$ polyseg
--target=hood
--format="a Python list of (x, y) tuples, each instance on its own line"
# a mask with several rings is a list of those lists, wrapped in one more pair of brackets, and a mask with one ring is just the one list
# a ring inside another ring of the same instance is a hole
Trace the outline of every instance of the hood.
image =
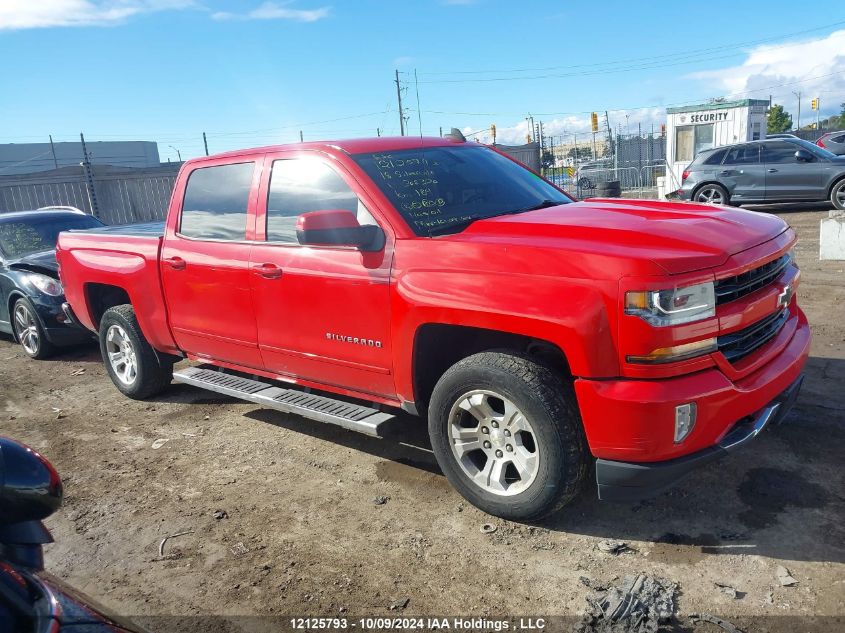
[(461, 234), (465, 239), (490, 235), (498, 241), (531, 242), (542, 245), (653, 261), (670, 274), (691, 272), (721, 265), (731, 256), (777, 237), (789, 226), (776, 216), (733, 208), (679, 202), (621, 199), (591, 199), (520, 214), (496, 217), (475, 222)]
[(57, 277), (58, 273), (58, 266), (55, 250), (51, 250), (27, 255), (9, 262), (9, 267), (13, 269), (24, 270), (46, 274), (52, 277)]

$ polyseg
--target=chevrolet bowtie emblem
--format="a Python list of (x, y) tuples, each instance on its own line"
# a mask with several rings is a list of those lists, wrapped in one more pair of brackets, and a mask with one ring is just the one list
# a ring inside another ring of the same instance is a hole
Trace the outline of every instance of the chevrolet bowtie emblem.
[(791, 285), (786, 285), (778, 296), (778, 307), (786, 307), (790, 302), (793, 295), (793, 289)]

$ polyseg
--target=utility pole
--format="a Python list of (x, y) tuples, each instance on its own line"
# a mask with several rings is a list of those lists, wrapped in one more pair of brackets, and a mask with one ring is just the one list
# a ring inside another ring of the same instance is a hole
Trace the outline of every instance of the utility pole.
[(82, 165), (85, 178), (86, 178), (87, 190), (91, 212), (94, 217), (99, 217), (99, 212), (94, 181), (93, 173), (87, 148), (83, 133), (80, 133), (80, 137), (83, 154), (83, 161)]
[(52, 155), (54, 162), (55, 169), (58, 169), (58, 164), (55, 149), (53, 140), (52, 135), (49, 135), (51, 149)]
[(304, 137), (303, 132), (301, 129), (299, 133), (300, 137), (300, 141), (301, 143), (304, 142)]
[(207, 133), (203, 132), (203, 139), (205, 151), (205, 155), (209, 157), (209, 153), (207, 139), (206, 134)]
[(793, 94), (797, 97), (798, 101), (798, 106), (797, 123), (796, 130), (800, 131), (800, 127), (801, 105), (801, 101), (802, 95), (800, 91), (797, 92), (793, 91)]
[(421, 118), (421, 113), (418, 82), (417, 73), (416, 67), (414, 70), (414, 76), (416, 96), (417, 108), (418, 116), (419, 134), (421, 139), (423, 136)]
[(400, 135), (405, 137), (405, 122), (403, 109), (402, 102), (401, 87), (399, 77), (399, 72), (397, 68), (395, 71), (395, 80), (397, 91), (398, 109), (399, 113), (400, 125)]
[(380, 137), (381, 137), (381, 129), (379, 128), (377, 128), (377, 136)]

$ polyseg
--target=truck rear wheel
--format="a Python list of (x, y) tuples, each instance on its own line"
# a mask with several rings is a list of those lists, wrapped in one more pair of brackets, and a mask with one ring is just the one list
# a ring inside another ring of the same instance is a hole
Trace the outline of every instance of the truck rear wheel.
[(132, 306), (127, 304), (113, 307), (105, 312), (100, 322), (99, 337), (101, 353), (108, 373), (116, 387), (125, 395), (131, 398), (140, 400), (148, 398), (161, 392), (171, 383), (173, 371), (173, 364), (169, 357), (160, 357), (146, 340), (140, 328)]
[(588, 453), (573, 393), (566, 387), (562, 378), (550, 369), (526, 357), (505, 352), (483, 352), (462, 360), (449, 369), (440, 379), (434, 389), (429, 409), (429, 432), (437, 461), (451, 484), (471, 503), (485, 512), (510, 520), (535, 520), (554, 512), (576, 496), (586, 472)]

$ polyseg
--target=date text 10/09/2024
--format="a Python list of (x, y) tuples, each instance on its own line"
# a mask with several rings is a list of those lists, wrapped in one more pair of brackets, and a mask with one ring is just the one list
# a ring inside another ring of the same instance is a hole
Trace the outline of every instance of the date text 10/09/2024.
[(297, 617), (289, 619), (292, 629), (305, 631), (320, 630), (346, 630), (350, 629), (371, 630), (460, 630), (471, 631), (483, 629), (493, 631), (522, 630), (544, 630), (547, 622), (542, 618), (492, 619), (482, 618), (440, 617), (402, 617), (398, 618), (380, 617), (367, 617), (354, 619), (344, 618), (320, 618)]

